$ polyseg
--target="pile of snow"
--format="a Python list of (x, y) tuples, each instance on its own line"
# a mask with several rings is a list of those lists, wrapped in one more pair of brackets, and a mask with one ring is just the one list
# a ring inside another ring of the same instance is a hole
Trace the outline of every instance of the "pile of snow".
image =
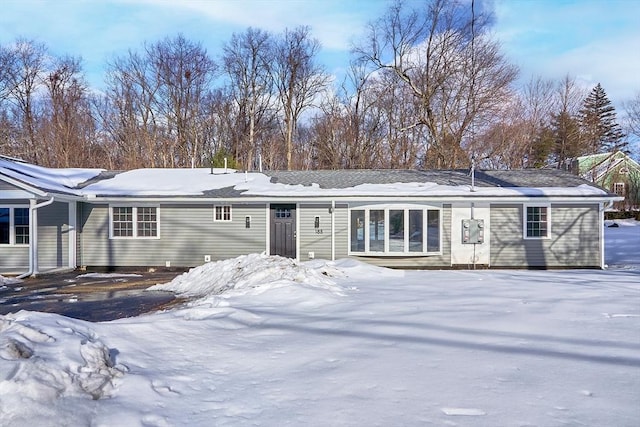
[(269, 256), (263, 253), (245, 255), (232, 259), (206, 263), (178, 276), (169, 283), (152, 286), (149, 290), (170, 291), (182, 297), (207, 297), (224, 295), (233, 296), (262, 293), (268, 290), (289, 286), (296, 286), (300, 288), (310, 288), (321, 289), (340, 295), (342, 290), (330, 277), (342, 274), (327, 261), (305, 265), (293, 259), (277, 256)]
[[(47, 406), (60, 399), (75, 398), (96, 400), (109, 397), (126, 371), (126, 367), (115, 364), (110, 350), (86, 323), (51, 314), (21, 311), (21, 312), (0, 317), (0, 370), (3, 376), (0, 386), (0, 425), (29, 424), (29, 420), (39, 420), (45, 425), (52, 425), (52, 420), (49, 416), (56, 418), (58, 413)], [(28, 404), (30, 411), (15, 410)]]
[(0, 276), (0, 286), (5, 285), (14, 284), (22, 282), (22, 280), (21, 279), (13, 278), (8, 278), (1, 275)]

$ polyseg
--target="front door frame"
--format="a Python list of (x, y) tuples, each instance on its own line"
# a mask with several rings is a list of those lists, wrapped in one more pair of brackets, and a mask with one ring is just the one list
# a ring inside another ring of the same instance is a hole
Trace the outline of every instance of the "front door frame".
[[(298, 233), (298, 223), (297, 216), (298, 207), (296, 203), (270, 203), (268, 211), (269, 222), (268, 233), (268, 249), (270, 255), (278, 255), (298, 259), (298, 241), (297, 237)], [(291, 233), (291, 242), (292, 246), (291, 251), (287, 256), (287, 254), (277, 253), (279, 248), (276, 248), (277, 242), (274, 241), (276, 230), (275, 210), (278, 208), (291, 209), (291, 217), (292, 227), (290, 231)]]

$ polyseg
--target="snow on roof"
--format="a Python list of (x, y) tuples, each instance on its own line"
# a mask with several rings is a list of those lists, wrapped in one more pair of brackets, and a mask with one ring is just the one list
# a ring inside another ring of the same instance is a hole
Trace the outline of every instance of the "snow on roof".
[(73, 194), (77, 194), (75, 188), (84, 182), (95, 177), (103, 171), (102, 169), (91, 169), (69, 168), (59, 169), (43, 167), (12, 159), (5, 157), (0, 157), (0, 174), (7, 176), (34, 187), (46, 190)]
[(151, 169), (138, 169), (120, 173), (109, 179), (105, 179), (89, 185), (83, 188), (83, 194), (101, 196), (185, 196), (202, 195), (209, 191), (224, 188), (238, 186), (247, 179), (268, 181), (269, 178), (261, 174), (252, 173), (248, 174), (238, 173), (234, 170), (213, 168), (175, 169), (149, 168)]
[(40, 189), (92, 198), (103, 197), (207, 197), (215, 198), (249, 196), (292, 197), (341, 197), (350, 196), (419, 197), (464, 196), (483, 197), (552, 196), (575, 197), (612, 197), (606, 191), (568, 174), (561, 174), (557, 171), (510, 171), (478, 172), (475, 191), (471, 191), (471, 181), (467, 171), (458, 170), (444, 171), (378, 170), (302, 171), (238, 172), (234, 170), (217, 168), (171, 169), (154, 168), (108, 173), (101, 169), (51, 169), (0, 157), (0, 173)]
[[(237, 172), (225, 173), (225, 169), (205, 169), (142, 169), (121, 173), (112, 178), (91, 184), (82, 189), (85, 195), (104, 196), (202, 196), (221, 197), (225, 196), (318, 197), (363, 196), (412, 196), (419, 197), (442, 196), (578, 196), (607, 196), (607, 192), (584, 182), (577, 186), (575, 179), (567, 186), (561, 186), (557, 180), (551, 185), (532, 187), (513, 185), (503, 186), (485, 181), (471, 193), (470, 179), (463, 174), (451, 185), (434, 182), (436, 173), (423, 174), (417, 171), (294, 171), (284, 174), (277, 172)], [(444, 182), (451, 182), (450, 171), (443, 171)]]

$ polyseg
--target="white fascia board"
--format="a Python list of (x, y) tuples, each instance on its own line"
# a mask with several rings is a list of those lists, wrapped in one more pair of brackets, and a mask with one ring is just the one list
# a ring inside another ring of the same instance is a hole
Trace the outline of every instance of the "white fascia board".
[(83, 201), (86, 199), (85, 198), (81, 196), (71, 195), (59, 193), (46, 193), (46, 197), (53, 197), (58, 201), (72, 202), (73, 201)]
[(86, 197), (79, 199), (72, 199), (94, 204), (143, 203), (169, 203), (192, 204), (214, 204), (219, 202), (244, 204), (263, 203), (324, 203), (348, 201), (358, 202), (393, 203), (403, 203), (408, 201), (443, 204), (461, 202), (468, 203), (473, 202), (496, 203), (542, 203), (546, 202), (553, 203), (596, 203), (625, 200), (619, 196), (530, 196), (502, 196), (498, 197), (476, 196), (382, 196), (333, 196), (318, 196), (314, 197), (292, 196), (285, 197), (251, 196), (222, 198), (178, 196), (179, 197), (136, 197), (132, 196), (106, 197)]
[(9, 200), (26, 199), (30, 199), (34, 198), (34, 194), (23, 190), (4, 190), (0, 192), (0, 200)]

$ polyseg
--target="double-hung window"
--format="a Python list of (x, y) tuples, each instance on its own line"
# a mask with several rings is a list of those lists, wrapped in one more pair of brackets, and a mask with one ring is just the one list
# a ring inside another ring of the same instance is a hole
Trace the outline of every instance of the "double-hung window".
[(13, 207), (10, 206), (6, 207), (0, 207), (0, 245), (29, 245), (29, 208), (17, 206)]
[(111, 238), (159, 238), (159, 208), (155, 206), (111, 206)]
[(625, 196), (626, 194), (626, 187), (624, 182), (615, 182), (613, 188), (615, 194), (621, 196)]
[(441, 209), (416, 206), (397, 206), (393, 205), (381, 207), (375, 206), (370, 207), (354, 208), (350, 210), (350, 253), (356, 254), (389, 255), (410, 254), (414, 255), (439, 253), (441, 249)]
[(524, 233), (526, 238), (548, 238), (550, 235), (550, 207), (547, 205), (539, 205), (537, 206), (526, 206), (525, 209), (524, 227), (525, 227)]
[(215, 205), (214, 208), (214, 221), (219, 222), (228, 222), (232, 220), (232, 212), (231, 205)]

